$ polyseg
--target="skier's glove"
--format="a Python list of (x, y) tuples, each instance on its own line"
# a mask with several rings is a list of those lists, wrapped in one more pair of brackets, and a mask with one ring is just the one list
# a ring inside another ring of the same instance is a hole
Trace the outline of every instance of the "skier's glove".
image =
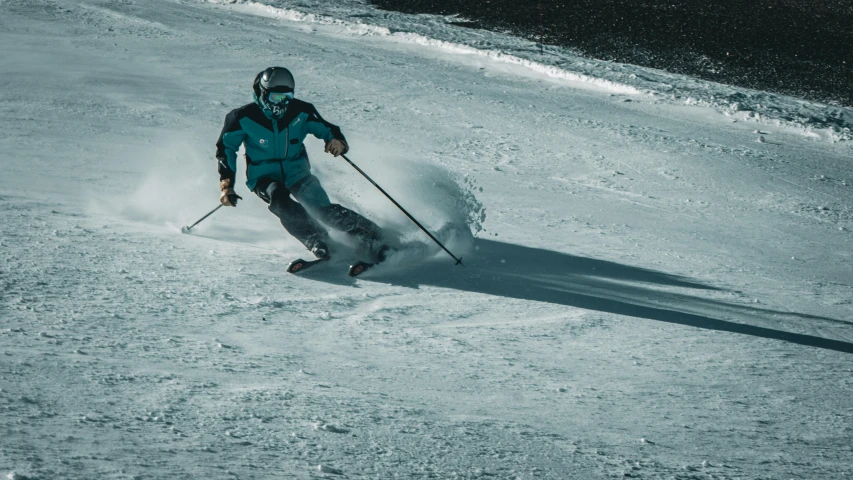
[(325, 144), (325, 152), (329, 153), (336, 157), (340, 155), (345, 154), (348, 150), (348, 145), (344, 141), (337, 139), (333, 139)]
[(231, 206), (236, 207), (238, 199), (239, 200), (243, 198), (237, 195), (231, 185), (231, 179), (225, 179), (220, 181), (220, 191), (221, 189), (220, 201), (223, 206)]

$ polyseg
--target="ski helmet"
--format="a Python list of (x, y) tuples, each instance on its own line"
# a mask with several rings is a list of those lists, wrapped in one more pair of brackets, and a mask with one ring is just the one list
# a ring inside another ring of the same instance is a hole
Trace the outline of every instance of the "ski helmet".
[(260, 101), (264, 107), (271, 111), (277, 117), (282, 116), (293, 96), (295, 84), (293, 76), (289, 70), (283, 67), (270, 67), (259, 74), (257, 82), (260, 92)]
[(295, 88), (295, 82), (293, 76), (289, 70), (283, 67), (269, 67), (261, 73), (260, 84), (262, 91), (271, 92), (283, 92), (281, 93), (293, 92)]

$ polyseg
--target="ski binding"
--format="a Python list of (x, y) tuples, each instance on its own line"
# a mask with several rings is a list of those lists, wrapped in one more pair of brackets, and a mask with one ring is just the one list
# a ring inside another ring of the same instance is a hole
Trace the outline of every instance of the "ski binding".
[(348, 276), (352, 277), (356, 277), (360, 275), (370, 268), (376, 264), (362, 261), (358, 261), (351, 265), (348, 271)]
[(305, 270), (321, 262), (328, 261), (330, 257), (325, 257), (314, 260), (310, 260), (298, 259), (291, 262), (288, 266), (286, 270), (288, 273), (295, 274), (300, 273)]

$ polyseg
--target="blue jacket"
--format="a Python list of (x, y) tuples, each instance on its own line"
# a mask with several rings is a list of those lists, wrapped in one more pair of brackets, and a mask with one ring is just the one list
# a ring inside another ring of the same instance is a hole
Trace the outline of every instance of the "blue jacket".
[(260, 93), (256, 80), (254, 87), (254, 102), (233, 110), (226, 116), (225, 123), (216, 146), (220, 180), (229, 179), (233, 187), (235, 179), (237, 166), (237, 150), (245, 143), (247, 187), (253, 191), (260, 177), (270, 177), (280, 181), (289, 189), (311, 175), (309, 162), (303, 143), (309, 133), (326, 142), (336, 138), (347, 143), (340, 128), (322, 119), (312, 104), (295, 99), (291, 100), (283, 116), (277, 120), (270, 111), (262, 107), (259, 97)]

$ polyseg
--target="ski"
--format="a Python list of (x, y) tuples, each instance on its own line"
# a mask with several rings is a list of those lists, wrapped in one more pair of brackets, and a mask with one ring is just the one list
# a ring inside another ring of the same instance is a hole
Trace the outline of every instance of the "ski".
[(291, 262), (288, 266), (286, 271), (289, 273), (294, 274), (300, 273), (305, 270), (321, 262), (327, 261), (331, 258), (327, 256), (328, 257), (321, 258), (314, 260), (310, 260), (298, 259)]
[(348, 276), (352, 277), (356, 277), (360, 275), (370, 268), (377, 264), (361, 261), (357, 261), (356, 263), (352, 264), (349, 268), (348, 272)]
[[(353, 277), (357, 277), (369, 269), (379, 264), (385, 259), (386, 253), (391, 250), (387, 246), (383, 246), (377, 254), (378, 260), (375, 262), (357, 261), (349, 266), (348, 272), (348, 276)], [(330, 260), (330, 256), (312, 260), (297, 259), (291, 262), (288, 266), (286, 272), (293, 274), (297, 274), (322, 262)]]
[(373, 256), (377, 260), (374, 262), (357, 261), (349, 267), (348, 276), (353, 277), (357, 277), (369, 269), (385, 261), (388, 255), (395, 250), (386, 245), (382, 245)]

